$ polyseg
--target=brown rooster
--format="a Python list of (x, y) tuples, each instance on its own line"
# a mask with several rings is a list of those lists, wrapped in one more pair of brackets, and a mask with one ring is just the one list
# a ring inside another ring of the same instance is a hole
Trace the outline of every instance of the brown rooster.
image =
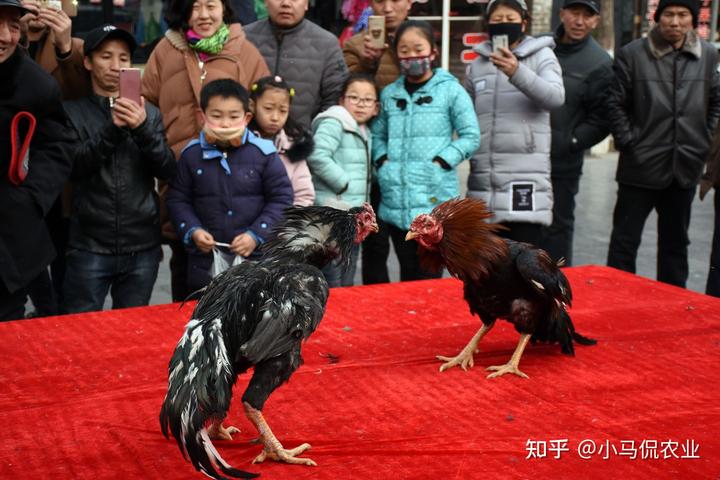
[(546, 252), (531, 245), (502, 238), (495, 233), (501, 226), (485, 222), (491, 215), (483, 201), (468, 198), (449, 200), (439, 205), (429, 214), (418, 215), (411, 224), (406, 240), (414, 239), (419, 243), (418, 253), (422, 267), (437, 272), (444, 266), (454, 276), (464, 282), (464, 296), (472, 313), (480, 316), (483, 325), (461, 352), (455, 357), (437, 356), (443, 363), (440, 372), (457, 365), (466, 370), (474, 365), (473, 356), (481, 339), (492, 329), (498, 317), (511, 322), (520, 334), (520, 341), (509, 362), (504, 365), (487, 367), (493, 372), (487, 378), (492, 378), (509, 373), (528, 378), (518, 367), (521, 357), (528, 341), (558, 342), (564, 354), (574, 355), (573, 341), (587, 346), (597, 342), (577, 333), (565, 308), (571, 304), (572, 294), (568, 280)]

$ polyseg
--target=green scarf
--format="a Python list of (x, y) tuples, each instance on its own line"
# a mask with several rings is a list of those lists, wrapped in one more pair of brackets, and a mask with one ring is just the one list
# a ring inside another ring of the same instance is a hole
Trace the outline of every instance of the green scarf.
[(223, 50), (224, 46), (228, 39), (229, 35), (229, 29), (227, 25), (223, 23), (219, 29), (211, 36), (197, 40), (193, 39), (189, 41), (189, 45), (193, 50), (210, 55), (217, 55)]

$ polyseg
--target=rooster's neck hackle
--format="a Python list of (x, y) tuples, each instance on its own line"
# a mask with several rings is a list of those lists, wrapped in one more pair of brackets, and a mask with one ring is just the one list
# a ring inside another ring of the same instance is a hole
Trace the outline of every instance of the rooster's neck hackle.
[(426, 252), (432, 256), (439, 256), (451, 274), (462, 280), (480, 281), (488, 277), (498, 263), (506, 259), (509, 254), (506, 242), (495, 233), (501, 226), (486, 222), (492, 215), (483, 201), (467, 198), (447, 201), (435, 208), (431, 214), (443, 225), (443, 235), (436, 252)]

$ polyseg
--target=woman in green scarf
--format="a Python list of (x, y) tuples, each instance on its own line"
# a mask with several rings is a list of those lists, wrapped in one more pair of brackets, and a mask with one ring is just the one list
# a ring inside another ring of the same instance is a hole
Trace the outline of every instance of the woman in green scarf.
[[(251, 84), (270, 73), (264, 60), (254, 45), (247, 40), (241, 25), (236, 23), (230, 24), (233, 15), (226, 0), (173, 0), (167, 14), (169, 29), (151, 54), (143, 74), (143, 94), (146, 100), (158, 106), (162, 114), (168, 142), (177, 158), (187, 143), (198, 136), (202, 128), (200, 112), (200, 91), (203, 85), (213, 80), (224, 78), (233, 79), (249, 89)], [(173, 301), (183, 301), (188, 295), (186, 280), (187, 260), (184, 248), (180, 240), (175, 238), (174, 230), (170, 223), (163, 207), (163, 233), (173, 252), (170, 262)], [(165, 185), (160, 185), (161, 204), (164, 208)]]

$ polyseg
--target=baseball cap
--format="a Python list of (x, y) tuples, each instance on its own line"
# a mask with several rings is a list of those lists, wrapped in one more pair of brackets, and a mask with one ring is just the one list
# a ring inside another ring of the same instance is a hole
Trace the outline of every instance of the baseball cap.
[(20, 10), (20, 15), (24, 15), (31, 12), (32, 11), (24, 7), (20, 1), (21, 0), (0, 0), (0, 7), (14, 7)]
[(600, 12), (601, 6), (599, 0), (565, 0), (563, 4), (562, 9), (574, 5), (584, 5), (591, 9), (591, 10), (597, 14), (601, 13)]
[[(105, 41), (113, 38), (121, 40), (126, 42), (129, 48), (131, 53), (133, 53), (136, 47), (136, 42), (132, 34), (120, 28), (118, 28), (112, 25), (107, 24), (96, 28), (88, 32), (85, 37), (83, 50), (84, 56), (88, 56), (92, 51), (96, 49)], [(0, 0), (0, 2), (6, 1), (8, 0)]]

